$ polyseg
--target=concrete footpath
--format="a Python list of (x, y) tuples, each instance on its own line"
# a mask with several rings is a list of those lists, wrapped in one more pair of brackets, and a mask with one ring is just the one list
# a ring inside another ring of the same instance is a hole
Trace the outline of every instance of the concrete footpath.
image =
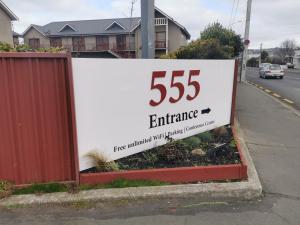
[(250, 85), (240, 84), (238, 88), (237, 109), (238, 119), (251, 155), (263, 185), (264, 197), (259, 200), (238, 202), (222, 201), (200, 201), (196, 198), (186, 198), (148, 199), (132, 201), (122, 201), (111, 203), (78, 203), (68, 207), (26, 208), (4, 209), (0, 211), (0, 225), (31, 224), (29, 225), (67, 224), (114, 225), (118, 224), (139, 225), (157, 224), (168, 225), (199, 225), (203, 224), (226, 225), (269, 225), (300, 224), (300, 117), (300, 113), (285, 105), (256, 88)]
[(242, 85), (239, 89), (237, 112), (238, 118), (246, 138), (246, 142), (262, 182), (264, 191), (266, 195), (272, 195), (285, 196), (289, 198), (296, 199), (300, 198), (300, 113), (282, 104), (276, 99), (269, 96), (263, 92), (251, 86)]

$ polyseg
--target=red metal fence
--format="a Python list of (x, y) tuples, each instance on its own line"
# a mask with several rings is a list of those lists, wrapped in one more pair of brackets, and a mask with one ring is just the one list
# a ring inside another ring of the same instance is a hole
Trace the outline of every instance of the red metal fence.
[(30, 53), (0, 53), (0, 180), (9, 180), (15, 182), (16, 185), (38, 182), (64, 181), (78, 181), (78, 174), (75, 119), (74, 116), (74, 107), (72, 79), (70, 57), (66, 54)]

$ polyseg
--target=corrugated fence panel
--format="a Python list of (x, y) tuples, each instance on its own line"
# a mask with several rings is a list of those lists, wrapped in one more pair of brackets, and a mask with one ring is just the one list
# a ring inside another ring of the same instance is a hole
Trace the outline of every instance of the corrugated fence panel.
[(74, 143), (74, 128), (72, 124), (72, 109), (70, 99), (70, 80), (68, 68), (68, 61), (67, 57), (29, 57), (1, 57), (0, 53), (0, 167), (0, 180), (9, 180), (15, 182), (16, 185), (40, 182), (65, 181), (75, 181), (77, 176)]

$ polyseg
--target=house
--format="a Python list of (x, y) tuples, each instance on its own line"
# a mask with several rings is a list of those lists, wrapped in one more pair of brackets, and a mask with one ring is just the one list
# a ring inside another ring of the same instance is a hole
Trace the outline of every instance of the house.
[(12, 21), (18, 20), (18, 17), (6, 6), (2, 0), (0, 0), (0, 42), (4, 42), (13, 45), (13, 40)]
[[(133, 18), (121, 18), (111, 19), (89, 20), (72, 21), (52, 22), (43, 26), (35, 25), (30, 26), (23, 32), (24, 43), (34, 48), (64, 47), (72, 52), (73, 56), (90, 57), (106, 57), (141, 58), (141, 18), (135, 17)], [(177, 22), (172, 18), (158, 8), (155, 8), (155, 33), (156, 37), (155, 44), (155, 49), (156, 57), (159, 57), (160, 55), (175, 51), (182, 46), (185, 46), (190, 38), (190, 35), (186, 28)]]
[(15, 46), (19, 45), (19, 38), (22, 36), (20, 34), (14, 31), (13, 32), (13, 45)]

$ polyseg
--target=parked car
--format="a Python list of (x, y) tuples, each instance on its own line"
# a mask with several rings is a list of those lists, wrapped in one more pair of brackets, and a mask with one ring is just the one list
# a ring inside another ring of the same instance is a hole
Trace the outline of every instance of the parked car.
[(295, 69), (293, 68), (295, 67), (293, 63), (287, 63), (286, 66), (287, 64), (287, 68), (291, 69)]
[(260, 69), (259, 74), (260, 77), (265, 79), (268, 78), (278, 78), (283, 79), (284, 75), (284, 71), (281, 67), (280, 65), (276, 64), (270, 64), (265, 66)]

